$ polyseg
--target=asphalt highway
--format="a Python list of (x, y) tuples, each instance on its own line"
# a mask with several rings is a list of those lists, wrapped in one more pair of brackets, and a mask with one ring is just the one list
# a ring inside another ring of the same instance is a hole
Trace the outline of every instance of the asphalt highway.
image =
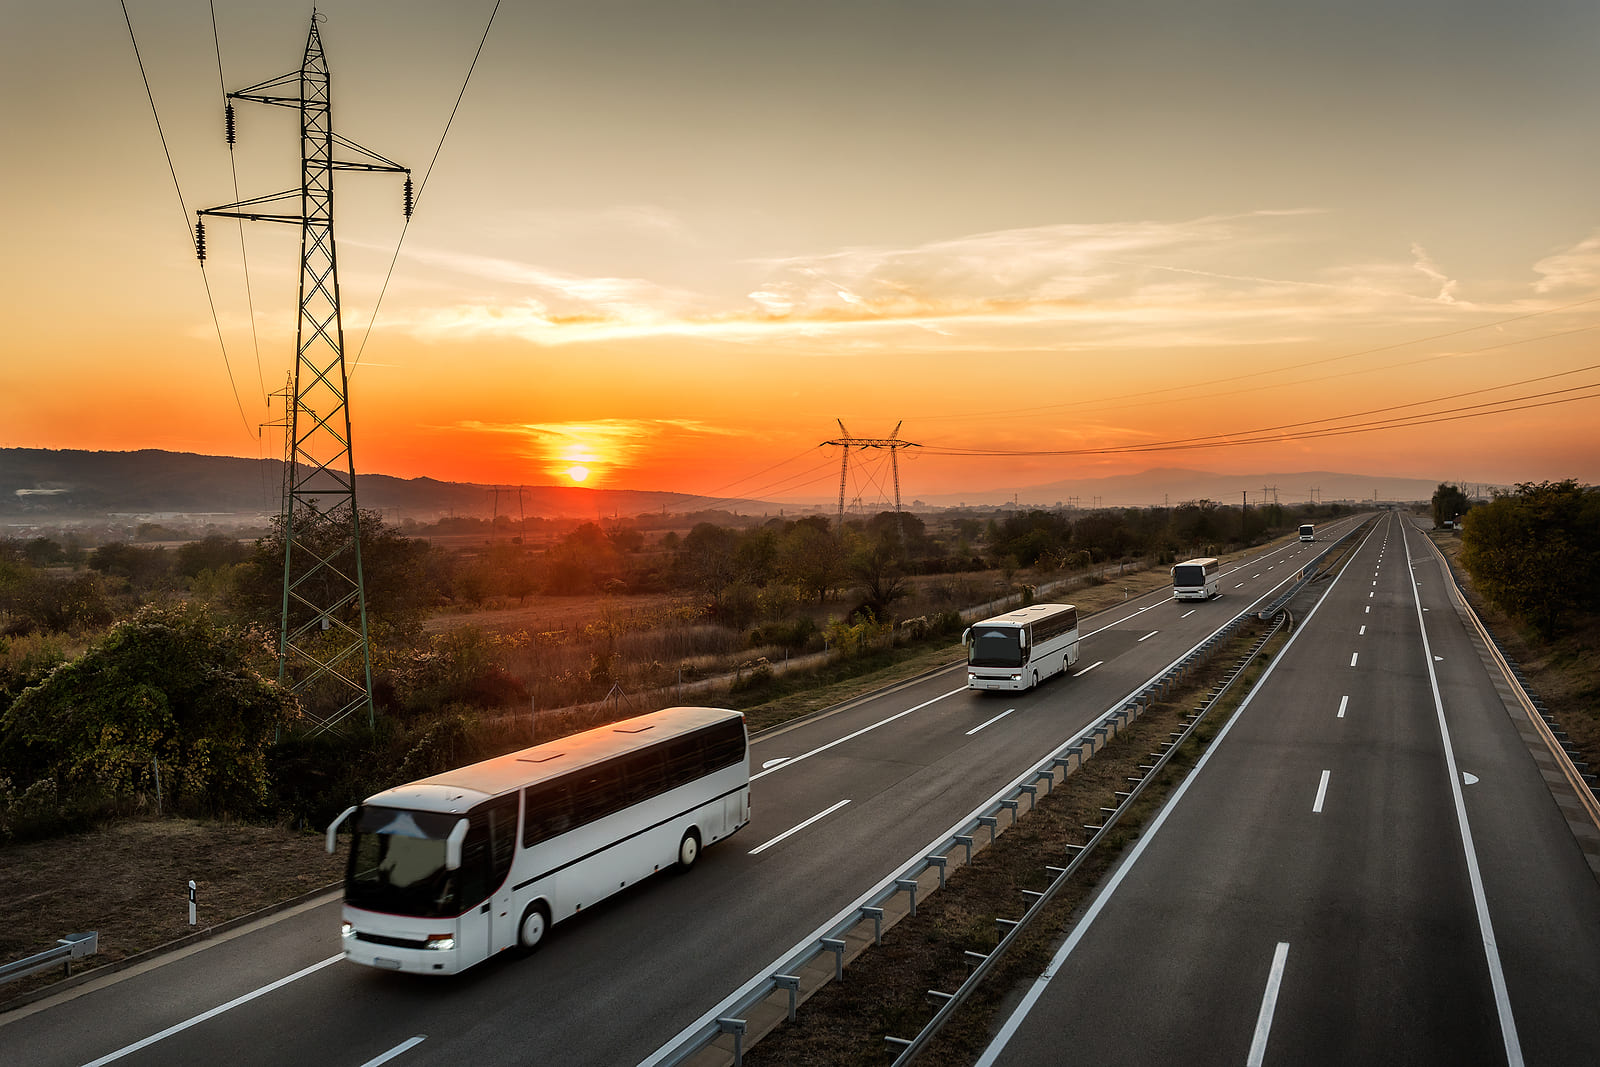
[(980, 1063), (1207, 1064), (1564, 1064), (1597, 1062), (1595, 1004), (1600, 1001), (1600, 889), (1450, 602), (1446, 575), (1426, 537), (1396, 514), (1384, 517), (1208, 753), (1189, 785), (1173, 798), (1067, 933), (1052, 963), (1006, 1020)]
[(707, 849), (693, 872), (657, 876), (557, 927), (531, 958), (509, 953), (450, 979), (376, 972), (338, 959), (338, 901), (321, 902), (0, 1016), (0, 1060), (14, 1067), (66, 1064), (419, 1064), (637, 1064), (759, 970), (988, 799), (993, 793), (1257, 600), (1275, 596), (1322, 545), (1291, 542), (1226, 568), (1221, 597), (1208, 602), (1174, 602), (1164, 590), (1082, 620), (1083, 650), (1074, 672), (1021, 695), (966, 691), (964, 664), (939, 671), (759, 737), (751, 745), (753, 821), (736, 836)]

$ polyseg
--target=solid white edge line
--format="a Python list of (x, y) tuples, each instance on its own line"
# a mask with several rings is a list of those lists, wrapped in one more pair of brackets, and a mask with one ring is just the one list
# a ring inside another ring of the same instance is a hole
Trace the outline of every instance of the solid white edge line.
[(967, 686), (942, 694), (915, 706), (904, 710), (812, 750), (801, 755), (787, 759), (783, 764), (762, 771), (750, 776), (752, 782), (778, 770), (786, 768), (827, 750), (849, 741), (956, 694), (967, 691)]
[[(970, 816), (954, 824), (948, 832), (935, 838), (910, 859), (899, 865), (875, 885), (871, 886), (850, 905), (824, 922), (789, 950), (753, 975), (700, 1017), (683, 1028), (642, 1062), (638, 1067), (657, 1067), (676, 1047), (767, 979), (773, 968), (795, 953), (824, 935), (841, 917), (857, 909), (901, 875), (901, 871), (918, 855), (925, 854), (935, 848), (969, 820)], [(1031, 769), (1003, 787), (973, 811), (973, 815), (983, 810), (1030, 778)], [(1165, 668), (1153, 675), (1121, 700), (1107, 708), (1108, 713), (1121, 706), (1141, 689), (1155, 681), (1165, 671), (1181, 661), (1181, 656)], [(1097, 718), (1062, 743), (1060, 749), (1080, 742), (1092, 732), (1093, 723)], [(1254, 603), (1260, 606), (1278, 588), (1293, 579), (1284, 578)], [(1213, 740), (1213, 746), (1226, 732), (1226, 725)], [(1320, 606), (1320, 604), (1307, 614), (1306, 621), (1313, 617)], [(1234, 716), (1250, 703), (1248, 696)], [(1270, 664), (1262, 679), (1271, 674), (1273, 668)], [(1205, 755), (1197, 766), (1203, 765), (1210, 754)], [(1135, 852), (1141, 851), (1144, 846), (1142, 839)], [(1164, 819), (1163, 815), (1157, 818), (1156, 827)], [(1201, 641), (1188, 651), (1192, 652), (1201, 645)], [(1292, 635), (1286, 647), (1297, 638)], [(1336, 578), (1329, 588), (1338, 583)]]
[(362, 1065), (362, 1067), (377, 1067), (390, 1061), (419, 1044), (426, 1039), (426, 1035), (417, 1035)]
[(1331, 773), (1331, 771), (1325, 768), (1322, 772), (1317, 792), (1312, 811), (1321, 814)]
[(1471, 889), (1509, 1067), (1520, 1067), (1524, 1062), (1490, 916), (1481, 874), (1464, 805), (1460, 773), (1454, 755), (1429, 641), (1416, 586), (1414, 568), (1409, 558), (1409, 546), (1402, 521), (1402, 536), (1406, 544), (1409, 572), (1413, 580), (1414, 604), (1441, 737), (1451, 791), (1468, 870)]
[(1289, 943), (1280, 941), (1276, 946), (1253, 1037), (1246, 1063), (1248, 1067), (1262, 1067), (1272, 1021), (1286, 963)]
[(1239, 706), (1208, 746), (1189, 774), (1174, 792), (1105, 885), (1046, 968), (1001, 1027), (974, 1067), (991, 1067), (1073, 950), (1092, 926), (1095, 919), (1162, 827), (1234, 725), (1253, 702), (1254, 698), (1307, 626), (1342, 577), (1342, 569), (1322, 597), (1297, 627)]
[(341, 953), (245, 994), (228, 1002), (124, 1047), (90, 1062), (83, 1067), (100, 1067), (208, 1020), (313, 973), (344, 958)]
[(797, 833), (837, 810), (850, 803), (850, 799), (843, 799), (800, 823), (750, 850), (748, 854), (755, 855)]
[(983, 723), (967, 731), (965, 736), (971, 736), (1011, 714), (1017, 709), (1011, 708), (997, 715)]

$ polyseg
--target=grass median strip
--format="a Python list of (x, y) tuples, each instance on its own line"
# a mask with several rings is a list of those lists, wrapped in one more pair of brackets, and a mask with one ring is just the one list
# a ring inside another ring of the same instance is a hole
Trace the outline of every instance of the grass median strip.
[[(962, 983), (974, 953), (989, 953), (999, 941), (1002, 921), (1020, 918), (1030, 893), (1042, 892), (1051, 881), (1046, 866), (1065, 867), (1071, 846), (1084, 844), (1110, 808), (1153, 761), (1149, 754), (1183, 726), (1185, 719), (1259, 639), (1267, 624), (1246, 626), (1181, 690), (1158, 702), (1028, 811), (1014, 827), (951, 874), (946, 887), (918, 901), (917, 914), (903, 918), (884, 935), (883, 943), (851, 962), (841, 982), (831, 982), (808, 999), (794, 1022), (781, 1025), (746, 1052), (745, 1062), (757, 1066), (819, 1063), (889, 1064), (897, 1054), (884, 1039), (915, 1037), (939, 1005), (930, 991), (951, 992)], [(1040, 972), (1084, 902), (1195, 762), (1288, 636), (1280, 631), (1139, 797), (1126, 810), (1099, 847), (1059, 891), (991, 973), (917, 1060), (918, 1064), (963, 1065), (972, 1063), (988, 1040), (998, 1009)]]

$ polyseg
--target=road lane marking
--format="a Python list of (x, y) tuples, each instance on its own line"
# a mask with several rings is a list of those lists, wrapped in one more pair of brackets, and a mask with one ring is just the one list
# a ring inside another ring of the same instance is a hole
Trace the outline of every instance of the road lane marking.
[(971, 736), (1011, 714), (1017, 709), (1010, 708), (979, 725), (967, 731), (965, 736)]
[(1364, 636), (1366, 628), (1364, 624), (1359, 628), (1358, 636)]
[(173, 1025), (159, 1032), (92, 1061), (83, 1067), (100, 1067), (149, 1046), (280, 988), (343, 959), (342, 953), (319, 962), (187, 1020)]
[(419, 1044), (426, 1039), (426, 1035), (418, 1035), (404, 1042), (399, 1045), (362, 1065), (362, 1067), (379, 1067)]
[(1276, 946), (1260, 1008), (1252, 1042), (1247, 1059), (1247, 1067), (1262, 1067), (1275, 1007), (1285, 967), (1289, 944), (1281, 941)]
[(1337, 715), (1338, 719), (1345, 717), (1349, 699), (1348, 695), (1342, 695)]
[(762, 844), (750, 850), (749, 855), (757, 854), (815, 823), (835, 811), (850, 803), (850, 799), (844, 799)]
[(1137, 643), (1141, 643), (1151, 637), (1159, 633), (1161, 631), (1157, 630), (1149, 633), (1138, 639)]
[(1480, 779), (1475, 775), (1469, 772), (1462, 772), (1462, 776), (1464, 784), (1469, 785), (1476, 784)]
[(1364, 607), (1364, 614), (1369, 613), (1370, 613), (1370, 605)]
[(1480, 931), (1480, 937), (1490, 975), (1505, 1053), (1510, 1067), (1522, 1067), (1523, 1059), (1507, 987), (1490, 916), (1481, 873), (1465, 808), (1459, 775), (1444, 709), (1426, 626), (1422, 616), (1422, 606), (1414, 585), (1414, 602), (1435, 709), (1442, 740), (1447, 771)]
[(1084, 668), (1074, 673), (1073, 677), (1080, 677), (1092, 670), (1101, 665), (1105, 661), (1097, 661)]
[(1196, 609), (1191, 609), (1180, 617), (1180, 619), (1186, 618), (1195, 613)]
[(779, 765), (788, 761), (788, 757), (782, 757), (764, 761), (761, 766), (763, 770)]
[(871, 731), (956, 694), (967, 691), (967, 686), (962, 688), (948, 692), (872, 724), (845, 736), (823, 745), (801, 755), (787, 759), (782, 764), (762, 771), (751, 776), (751, 782), (776, 771), (787, 767), (865, 734)]
[(1243, 584), (1242, 582), (1237, 584), (1235, 588), (1242, 588)]
[(1313, 807), (1313, 813), (1321, 813), (1324, 802), (1331, 771), (1326, 769), (1322, 773), (1315, 801)]
[(1358, 652), (1353, 652), (1351, 658), (1349, 666), (1356, 667), (1359, 654)]
[(1369, 599), (1373, 598), (1375, 594), (1371, 592), (1369, 592)]

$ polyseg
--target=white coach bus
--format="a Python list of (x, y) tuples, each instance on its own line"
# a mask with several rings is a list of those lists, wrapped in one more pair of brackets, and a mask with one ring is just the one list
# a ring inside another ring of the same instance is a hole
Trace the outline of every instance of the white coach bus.
[(327, 850), (334, 852), (336, 831), (348, 818), (353, 834), (346, 871), (342, 940), (345, 958), (374, 967), (426, 973), (453, 974), (513, 946), (534, 949), (552, 925), (667, 867), (692, 868), (700, 850), (745, 826), (750, 819), (748, 743), (743, 714), (719, 709), (676, 707), (631, 718), (380, 792), (340, 815), (327, 830)]
[(963, 633), (962, 641), (969, 655), (968, 687), (977, 690), (1028, 690), (1041, 681), (1066, 670), (1077, 662), (1080, 649), (1077, 609), (1074, 605), (1038, 604), (1022, 608), (975, 624)]
[(1220, 581), (1220, 564), (1218, 558), (1204, 557), (1182, 562), (1172, 567), (1174, 599), (1208, 599), (1218, 594)]
[(1315, 542), (1315, 528), (1314, 524), (1301, 524), (1299, 527), (1299, 540), (1302, 542)]

